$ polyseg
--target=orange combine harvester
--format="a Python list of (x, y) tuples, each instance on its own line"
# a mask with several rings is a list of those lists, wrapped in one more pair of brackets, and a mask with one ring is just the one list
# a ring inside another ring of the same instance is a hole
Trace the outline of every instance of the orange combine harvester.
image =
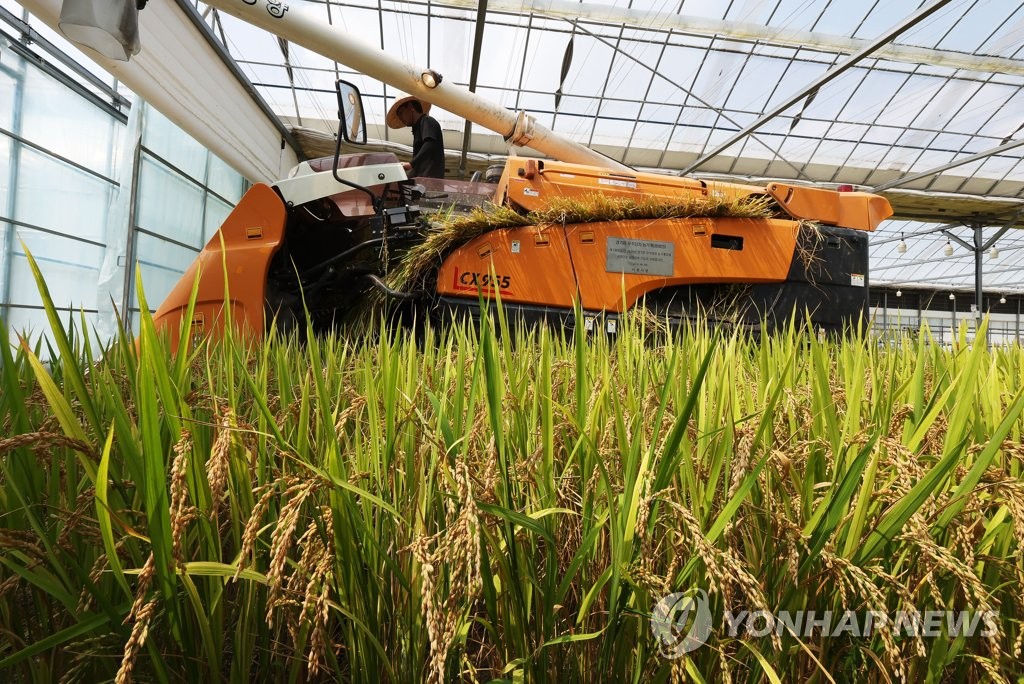
[[(261, 337), (275, 320), (279, 328), (330, 330), (374, 290), (401, 306), (434, 316), (475, 313), (483, 298), (500, 297), (507, 310), (525, 319), (551, 319), (574, 326), (574, 303), (579, 302), (589, 328), (598, 319), (611, 330), (622, 312), (640, 304), (675, 323), (699, 313), (751, 327), (807, 313), (817, 327), (834, 330), (863, 319), (868, 290), (867, 233), (893, 213), (886, 199), (875, 195), (774, 182), (756, 186), (708, 182), (667, 174), (638, 172), (542, 127), (525, 112), (510, 112), (443, 80), (439, 74), (397, 61), (393, 56), (345, 36), (302, 1), (281, 5), (278, 0), (210, 0), (215, 7), (499, 133), (513, 146), (530, 146), (551, 159), (508, 157), (498, 184), (409, 179), (397, 157), (388, 153), (339, 154), (341, 142), (366, 143), (366, 127), (361, 96), (353, 85), (338, 81), (339, 127), (335, 157), (303, 162), (284, 180), (252, 187), (157, 311), (156, 325), (176, 330), (187, 310), (197, 269), (201, 278), (192, 324), (212, 332), (222, 329), (225, 309), (240, 329)], [(757, 200), (769, 208), (760, 218), (684, 218), (531, 225), (490, 231), (437, 255), (434, 272), (413, 291), (396, 291), (385, 279), (405, 253), (425, 240), (428, 229), (420, 210), (432, 196), (457, 196), (465, 203), (492, 203), (525, 214), (545, 207), (554, 198), (586, 198), (595, 194), (644, 202), (655, 198), (669, 202)]]
[[(613, 325), (617, 314), (640, 303), (675, 322), (699, 312), (715, 317), (715, 306), (730, 305), (730, 314), (749, 326), (807, 312), (816, 326), (834, 330), (861, 318), (867, 299), (867, 233), (892, 212), (884, 198), (864, 193), (848, 193), (777, 183), (759, 187), (708, 183), (652, 173), (627, 174), (589, 166), (511, 157), (498, 184), (405, 179), (399, 159), (386, 152), (340, 156), (336, 163), (353, 178), (384, 176), (382, 181), (299, 202), (290, 199), (299, 180), (332, 173), (333, 158), (302, 164), (298, 175), (275, 187), (260, 184), (251, 188), (156, 313), (157, 324), (176, 330), (188, 305), (197, 268), (202, 270), (192, 324), (217, 330), (223, 317), (226, 272), (234, 322), (252, 335), (261, 335), (275, 316), (283, 329), (308, 318), (317, 331), (332, 328), (374, 288), (406, 307), (415, 305), (438, 316), (459, 310), (473, 314), (483, 296), (493, 298), (497, 292), (507, 310), (528, 320), (551, 318), (571, 323), (575, 300), (587, 314)], [(515, 227), (488, 231), (438, 257), (431, 291), (394, 292), (381, 279), (426, 232), (417, 203), (425, 185), (511, 208), (522, 213), (543, 208), (552, 197), (586, 197), (594, 193), (621, 198), (660, 198), (669, 201), (771, 197), (774, 217), (649, 219)]]

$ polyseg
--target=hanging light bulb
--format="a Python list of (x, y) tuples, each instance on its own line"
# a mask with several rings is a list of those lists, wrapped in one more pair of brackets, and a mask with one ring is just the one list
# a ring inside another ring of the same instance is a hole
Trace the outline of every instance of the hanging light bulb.
[(999, 251), (996, 246), (993, 245), (991, 249), (990, 250), (990, 259), (995, 260), (999, 259)]
[(955, 300), (955, 294), (951, 292), (949, 295), (949, 299), (951, 300)]
[(946, 257), (953, 256), (954, 250), (950, 240), (947, 240), (947, 243), (943, 251)]
[(1004, 304), (1006, 303), (1006, 299), (1005, 295), (1001, 295), (999, 302), (1000, 304)]
[(900, 289), (897, 289), (896, 293), (895, 294), (896, 297), (901, 297), (902, 295), (902, 293)]
[(903, 232), (901, 232), (901, 239), (897, 247), (897, 252), (900, 254), (905, 254), (907, 251), (907, 244), (904, 239)]

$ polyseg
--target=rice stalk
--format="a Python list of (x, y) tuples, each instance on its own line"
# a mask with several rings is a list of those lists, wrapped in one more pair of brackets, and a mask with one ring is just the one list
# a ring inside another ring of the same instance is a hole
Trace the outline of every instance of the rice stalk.
[[(366, 339), (273, 339), (256, 348), (234, 339), (201, 343), (181, 365), (154, 337), (138, 351), (123, 339), (91, 364), (73, 332), (66, 332), (69, 354), (42, 365), (30, 345), (5, 348), (0, 376), (0, 423), (13, 430), (0, 441), (0, 675), (6, 681), (208, 680), (351, 681), (370, 673), (380, 681), (527, 680), (759, 680), (879, 681), (1013, 681), (1024, 641), (1024, 448), (1024, 351), (1019, 346), (943, 348), (926, 336), (882, 341), (863, 335), (820, 339), (796, 322), (755, 339), (737, 329), (715, 331), (700, 317), (668, 335), (650, 334), (653, 321), (626, 319), (615, 341), (549, 330), (503, 330), (487, 318), (479, 325), (413, 333), (380, 325)], [(728, 611), (809, 611), (997, 611), (997, 628), (986, 636), (910, 636), (888, 624), (867, 636), (778, 633), (727, 635)], [(676, 661), (662, 658), (650, 628), (653, 608), (666, 593), (706, 589), (714, 628), (706, 644)]]

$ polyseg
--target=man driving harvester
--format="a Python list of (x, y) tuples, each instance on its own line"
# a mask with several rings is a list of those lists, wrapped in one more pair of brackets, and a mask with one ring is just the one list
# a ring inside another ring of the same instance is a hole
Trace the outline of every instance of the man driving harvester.
[(413, 156), (411, 162), (404, 163), (407, 174), (411, 177), (424, 177), (443, 178), (445, 158), (442, 133), (439, 122), (428, 114), (432, 103), (422, 101), (414, 96), (405, 96), (395, 101), (388, 112), (386, 122), (390, 128), (397, 129), (408, 126), (413, 130)]

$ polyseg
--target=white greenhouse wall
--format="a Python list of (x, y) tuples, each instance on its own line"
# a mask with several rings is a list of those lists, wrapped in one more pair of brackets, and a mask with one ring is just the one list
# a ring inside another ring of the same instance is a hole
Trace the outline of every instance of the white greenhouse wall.
[[(108, 279), (118, 280), (116, 310), (137, 330), (138, 297), (133, 285), (135, 268), (138, 263), (150, 307), (157, 306), (245, 191), (246, 180), (151, 107), (143, 105), (141, 147), (132, 149), (134, 138), (126, 133), (126, 111), (87, 93), (64, 69), (40, 67), (15, 40), (16, 32), (0, 20), (0, 293), (0, 322), (12, 336), (25, 335), (34, 345), (49, 329), (41, 298), (31, 274), (25, 248), (35, 257), (62, 318), (82, 319), (100, 342), (107, 342), (115, 329), (113, 313), (104, 313), (100, 300), (111, 297), (109, 286), (99, 287), (105, 257), (108, 261)], [(134, 204), (134, 223), (117, 228), (115, 206), (121, 177)]]

